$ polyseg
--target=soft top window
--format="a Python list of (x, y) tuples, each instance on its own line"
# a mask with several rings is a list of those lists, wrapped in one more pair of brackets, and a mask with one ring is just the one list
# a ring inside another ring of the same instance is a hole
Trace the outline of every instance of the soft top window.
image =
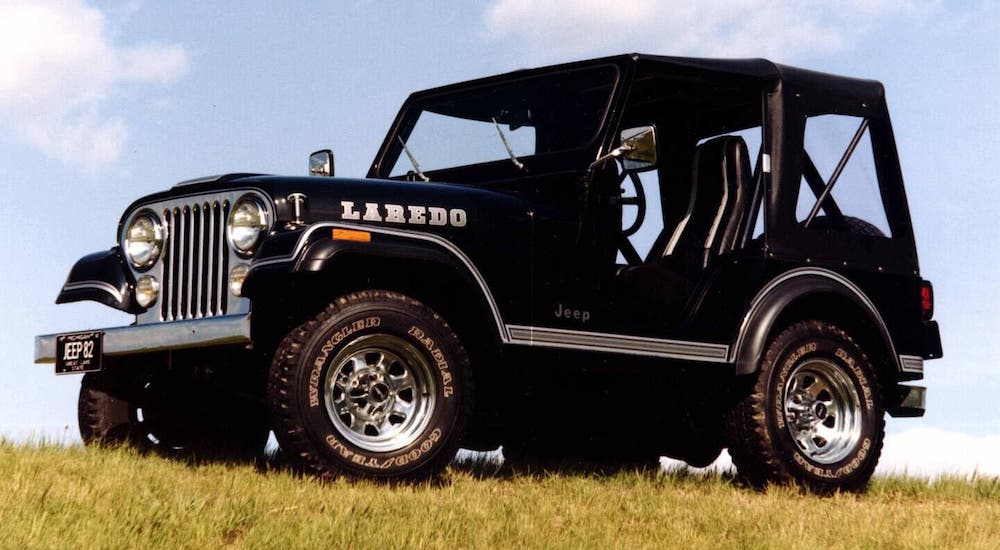
[(867, 120), (860, 117), (825, 114), (808, 118), (805, 129), (803, 159), (803, 171), (796, 209), (796, 220), (804, 226), (808, 224), (809, 229), (825, 231), (838, 231), (871, 237), (882, 237), (891, 235), (878, 179)]

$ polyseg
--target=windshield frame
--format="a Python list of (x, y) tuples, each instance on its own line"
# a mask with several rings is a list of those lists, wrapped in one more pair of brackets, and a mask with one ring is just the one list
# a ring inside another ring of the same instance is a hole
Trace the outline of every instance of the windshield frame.
[[(369, 171), (367, 178), (400, 179), (400, 176), (389, 176), (405, 152), (400, 140), (407, 141), (416, 126), (420, 116), (424, 111), (435, 112), (430, 107), (452, 97), (473, 95), (483, 90), (516, 84), (520, 82), (574, 72), (610, 68), (612, 72), (606, 106), (595, 124), (593, 134), (580, 144), (569, 148), (527, 156), (525, 158), (535, 159), (562, 156), (568, 153), (575, 158), (581, 151), (596, 150), (603, 144), (605, 135), (616, 114), (615, 104), (620, 101), (622, 87), (625, 81), (626, 69), (619, 63), (605, 59), (598, 63), (590, 62), (514, 72), (414, 93), (404, 102), (383, 142)], [(498, 160), (446, 168), (439, 171), (461, 171), (470, 167), (491, 165), (498, 162), (512, 163), (509, 158), (498, 156)], [(501, 143), (498, 136), (498, 148)]]

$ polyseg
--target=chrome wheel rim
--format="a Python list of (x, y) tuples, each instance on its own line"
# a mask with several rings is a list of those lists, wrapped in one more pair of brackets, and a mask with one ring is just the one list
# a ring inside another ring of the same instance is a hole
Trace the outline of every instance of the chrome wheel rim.
[(412, 346), (401, 338), (390, 335), (372, 335), (357, 339), (337, 354), (327, 369), (323, 385), (326, 409), (331, 421), (339, 433), (349, 442), (367, 451), (389, 452), (401, 449), (414, 442), (425, 430), (432, 416), (436, 403), (436, 389), (430, 362)]
[(826, 465), (837, 463), (850, 455), (858, 446), (862, 433), (862, 408), (857, 389), (842, 368), (829, 360), (816, 358), (807, 360), (795, 366), (787, 380), (782, 397), (785, 422), (789, 434), (801, 453), (814, 462)]

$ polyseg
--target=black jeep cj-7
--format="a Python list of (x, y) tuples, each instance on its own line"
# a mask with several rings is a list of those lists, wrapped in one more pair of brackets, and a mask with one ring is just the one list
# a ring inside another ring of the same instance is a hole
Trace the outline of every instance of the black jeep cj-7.
[(793, 481), (821, 491), (865, 488), (883, 445), (884, 415), (921, 416), (925, 388), (904, 383), (922, 378), (924, 360), (942, 356), (931, 285), (921, 279), (903, 182), (882, 87), (878, 82), (833, 76), (756, 60), (716, 60), (624, 55), (495, 76), (416, 93), (405, 102), (364, 179), (332, 178), (331, 151), (313, 153), (308, 178), (234, 174), (187, 181), (134, 202), (119, 221), (116, 246), (77, 261), (57, 301), (93, 300), (136, 315), (132, 326), (36, 337), (36, 362), (55, 363), (56, 373), (84, 372), (79, 403), (80, 430), (86, 443), (126, 441), (152, 448), (259, 454), (271, 429), (284, 452), (312, 472), (388, 478), (427, 477), (446, 467), (459, 447), (502, 450), (510, 461), (566, 457), (634, 461), (669, 455), (703, 467), (727, 446), (740, 475), (754, 485)]

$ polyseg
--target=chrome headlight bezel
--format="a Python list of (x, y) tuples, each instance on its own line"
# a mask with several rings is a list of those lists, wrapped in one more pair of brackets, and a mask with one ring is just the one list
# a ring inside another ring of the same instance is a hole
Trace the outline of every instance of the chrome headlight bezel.
[(165, 232), (164, 227), (158, 216), (152, 211), (147, 209), (140, 212), (133, 217), (124, 233), (123, 243), (127, 259), (134, 268), (139, 271), (146, 271), (156, 264), (162, 252), (165, 238)]
[(227, 220), (227, 237), (230, 245), (237, 254), (243, 257), (251, 257), (269, 228), (269, 213), (263, 202), (256, 195), (244, 195), (234, 203)]

